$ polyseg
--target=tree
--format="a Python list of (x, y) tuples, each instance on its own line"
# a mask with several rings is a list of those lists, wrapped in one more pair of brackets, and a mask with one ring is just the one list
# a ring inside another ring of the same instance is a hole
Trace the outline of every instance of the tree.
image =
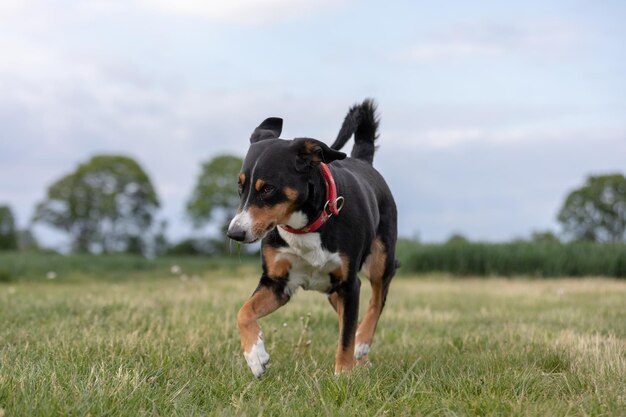
[(614, 174), (588, 177), (586, 182), (582, 187), (571, 192), (567, 197), (558, 215), (558, 221), (562, 224), (565, 234), (576, 240), (615, 242), (624, 241), (626, 226), (626, 179), (622, 174), (616, 173)]
[(38, 251), (41, 249), (37, 240), (33, 232), (29, 229), (23, 229), (17, 231), (17, 240), (18, 250), (23, 252), (28, 251), (32, 252), (34, 251)]
[(230, 219), (235, 215), (239, 202), (237, 180), (243, 161), (240, 157), (229, 155), (220, 155), (202, 164), (202, 169), (187, 205), (187, 213), (196, 228), (211, 223), (219, 224), (221, 233), (220, 240), (224, 242), (223, 249), (225, 253), (229, 249), (225, 233)]
[(144, 233), (150, 228), (159, 203), (155, 190), (148, 176), (136, 161), (128, 157), (115, 155), (99, 155), (82, 164), (73, 172), (61, 178), (48, 188), (46, 199), (37, 205), (33, 221), (44, 223), (68, 233), (72, 240), (73, 250), (80, 252), (89, 252), (95, 249), (105, 252), (114, 252), (137, 249)]
[(12, 211), (9, 206), (5, 205), (0, 206), (0, 250), (17, 250), (17, 234), (15, 224), (15, 219), (13, 215)]
[(185, 256), (194, 255), (192, 256), (201, 255), (209, 255), (213, 253), (207, 248), (206, 240), (199, 239), (193, 238), (186, 238), (170, 246), (167, 250), (167, 255), (178, 256), (184, 255)]
[(463, 235), (459, 233), (454, 233), (447, 239), (446, 244), (456, 245), (469, 243), (469, 240)]
[(152, 251), (154, 255), (163, 255), (167, 252), (169, 245), (166, 233), (168, 225), (167, 220), (161, 220), (158, 225), (154, 234), (152, 241)]
[(530, 239), (532, 242), (543, 243), (560, 243), (559, 238), (552, 231), (548, 230), (542, 231), (535, 231), (531, 233)]

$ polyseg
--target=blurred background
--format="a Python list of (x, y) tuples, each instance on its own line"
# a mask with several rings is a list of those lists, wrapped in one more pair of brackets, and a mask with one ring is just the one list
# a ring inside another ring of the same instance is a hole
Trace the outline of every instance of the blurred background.
[[(596, 250), (596, 265), (611, 265), (608, 275), (626, 275), (626, 255), (623, 244), (626, 225), (626, 27), (626, 3), (619, 1), (566, 0), (513, 2), (335, 1), (236, 0), (227, 2), (144, 0), (83, 1), (1, 0), (0, 9), (0, 232), (4, 250), (62, 252), (220, 255), (234, 252), (221, 233), (236, 204), (236, 178), (252, 129), (267, 116), (284, 117), (283, 138), (310, 136), (331, 144), (350, 105), (372, 96), (378, 101), (381, 118), (379, 148), (374, 165), (388, 181), (399, 205), (399, 230), (408, 263), (418, 269), (441, 256), (461, 264), (456, 269), (500, 273), (499, 258), (524, 252), (523, 267), (527, 273), (559, 274), (541, 263), (560, 252), (562, 268)], [(459, 260), (460, 245), (474, 251)], [(582, 266), (560, 271), (575, 276)]]

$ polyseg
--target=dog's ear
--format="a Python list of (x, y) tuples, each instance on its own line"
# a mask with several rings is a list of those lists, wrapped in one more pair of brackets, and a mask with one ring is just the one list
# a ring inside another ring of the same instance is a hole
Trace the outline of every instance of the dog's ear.
[(318, 140), (307, 138), (294, 139), (294, 145), (297, 151), (298, 159), (310, 166), (317, 166), (322, 162), (329, 163), (335, 160), (340, 160), (346, 158), (346, 154), (342, 152), (332, 149), (324, 143)]
[(274, 138), (278, 138), (282, 132), (283, 118), (271, 117), (264, 120), (259, 126), (254, 129), (250, 138), (250, 144), (255, 143), (262, 140)]

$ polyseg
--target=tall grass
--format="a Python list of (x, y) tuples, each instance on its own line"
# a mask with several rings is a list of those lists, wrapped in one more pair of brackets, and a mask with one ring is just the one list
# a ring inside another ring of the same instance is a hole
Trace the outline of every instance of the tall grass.
[(572, 277), (587, 276), (600, 276), (626, 278), (626, 244), (569, 243), (527, 242), (499, 243), (501, 244), (459, 242), (443, 244), (422, 244), (403, 242), (399, 248), (399, 256), (403, 263), (403, 271), (408, 272), (446, 272), (457, 275), (470, 275), (477, 276), (502, 275), (506, 276), (521, 275), (543, 277), (568, 276)]

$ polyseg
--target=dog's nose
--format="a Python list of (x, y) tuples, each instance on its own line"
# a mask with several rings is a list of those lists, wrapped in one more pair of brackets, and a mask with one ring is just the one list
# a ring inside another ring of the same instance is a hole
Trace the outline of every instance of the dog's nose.
[(227, 232), (227, 236), (231, 239), (239, 242), (243, 242), (245, 239), (246, 235), (246, 231), (242, 229), (236, 228), (229, 228)]

